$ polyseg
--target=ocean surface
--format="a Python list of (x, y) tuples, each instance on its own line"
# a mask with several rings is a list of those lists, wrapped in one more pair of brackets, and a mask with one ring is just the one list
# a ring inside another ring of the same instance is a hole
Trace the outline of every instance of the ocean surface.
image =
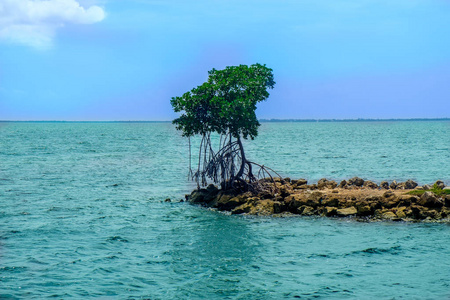
[[(298, 299), (450, 299), (450, 225), (434, 223), (362, 223), (354, 220), (298, 217), (281, 218), (233, 216), (179, 202), (196, 186), (187, 180), (188, 162), (188, 142), (168, 123), (17, 123), (0, 123), (0, 299)], [(273, 168), (284, 177), (305, 178), (312, 182), (324, 177), (337, 180), (358, 176), (375, 181), (414, 179), (420, 184), (431, 183), (439, 179), (450, 185), (450, 121), (397, 121), (393, 122), (284, 123), (263, 123), (258, 138), (244, 142), (249, 159)]]

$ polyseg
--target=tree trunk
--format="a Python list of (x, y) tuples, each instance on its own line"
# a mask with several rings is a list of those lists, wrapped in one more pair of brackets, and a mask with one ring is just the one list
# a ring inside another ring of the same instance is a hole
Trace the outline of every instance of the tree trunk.
[(240, 178), (241, 180), (244, 173), (245, 167), (245, 166), (247, 163), (247, 161), (245, 155), (244, 150), (240, 137), (238, 137), (237, 140), (239, 147), (239, 148), (241, 155), (241, 165), (239, 170), (235, 178), (239, 180)]

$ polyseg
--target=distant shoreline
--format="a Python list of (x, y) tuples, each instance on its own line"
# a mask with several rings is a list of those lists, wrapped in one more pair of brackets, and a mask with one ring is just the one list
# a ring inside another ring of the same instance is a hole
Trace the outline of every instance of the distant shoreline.
[(258, 121), (263, 122), (381, 122), (416, 121), (450, 121), (450, 118), (407, 118), (403, 119), (399, 118), (399, 119), (394, 118), (388, 119), (371, 119), (359, 118), (357, 119), (261, 119)]
[[(321, 122), (325, 123), (332, 122), (393, 122), (416, 121), (450, 121), (450, 118), (407, 118), (403, 119), (401, 118), (381, 119), (360, 118), (356, 119), (259, 119), (260, 122), (265, 123), (276, 123), (299, 122), (308, 123)], [(161, 121), (141, 121), (137, 120), (123, 121), (78, 121), (70, 120), (72, 121), (58, 120), (0, 120), (0, 123), (171, 123), (171, 120)]]

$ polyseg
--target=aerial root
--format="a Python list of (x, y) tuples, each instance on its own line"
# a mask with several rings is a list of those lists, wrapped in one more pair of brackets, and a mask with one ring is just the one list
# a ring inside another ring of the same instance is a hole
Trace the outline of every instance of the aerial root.
[[(208, 185), (208, 179), (212, 180), (215, 184), (219, 184), (224, 189), (235, 188), (239, 187), (253, 192), (271, 191), (276, 187), (272, 174), (275, 174), (280, 177), (274, 170), (265, 166), (250, 161), (246, 159), (240, 139), (234, 140), (230, 133), (221, 136), (219, 152), (215, 152), (211, 144), (211, 138), (209, 133), (203, 135), (200, 146), (197, 170), (194, 172), (190, 171), (190, 178), (197, 182), (198, 187)], [(265, 182), (259, 179), (268, 178), (272, 184), (270, 189)]]

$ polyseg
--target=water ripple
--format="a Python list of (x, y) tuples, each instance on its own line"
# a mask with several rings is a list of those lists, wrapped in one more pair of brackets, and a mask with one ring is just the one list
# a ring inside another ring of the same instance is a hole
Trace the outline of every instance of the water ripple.
[[(196, 186), (186, 179), (188, 160), (186, 139), (182, 138), (169, 123), (150, 124), (80, 123), (12, 123), (0, 130), (0, 299), (84, 298), (117, 299), (340, 299), (384, 299), (388, 298), (445, 299), (450, 297), (449, 289), (450, 263), (445, 258), (450, 255), (450, 226), (443, 224), (373, 223), (319, 218), (280, 218), (232, 216), (182, 203), (163, 203), (166, 198), (181, 199)], [(244, 143), (249, 157), (274, 168), (285, 176), (307, 178), (310, 182), (326, 176), (337, 180), (357, 175), (375, 180), (412, 178), (423, 184), (438, 179), (449, 180), (448, 141), (450, 137), (448, 122), (390, 122), (384, 123), (269, 123), (263, 123), (258, 138)]]

